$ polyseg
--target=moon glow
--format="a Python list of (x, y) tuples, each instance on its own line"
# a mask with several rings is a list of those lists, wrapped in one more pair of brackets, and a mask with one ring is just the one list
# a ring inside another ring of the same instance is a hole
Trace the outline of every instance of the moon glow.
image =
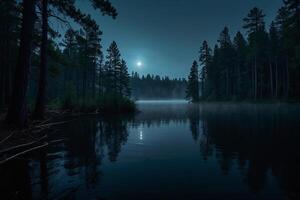
[(136, 63), (137, 67), (141, 68), (143, 65), (144, 64), (140, 61), (139, 61)]

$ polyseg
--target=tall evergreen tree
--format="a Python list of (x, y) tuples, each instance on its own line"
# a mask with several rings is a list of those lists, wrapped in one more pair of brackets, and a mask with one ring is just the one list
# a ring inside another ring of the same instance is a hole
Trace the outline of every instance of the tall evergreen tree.
[(23, 0), (23, 7), (21, 31), (20, 43), (18, 59), (15, 73), (13, 89), (11, 102), (8, 111), (6, 118), (6, 122), (9, 124), (15, 125), (22, 128), (27, 125), (27, 113), (26, 98), (28, 83), (28, 79), (31, 62), (32, 47), (35, 18), (36, 11), (35, 10), (35, 6), (36, 0)]
[(0, 45), (1, 43), (0, 50), (1, 54), (0, 55), (0, 109), (7, 106), (9, 103), (11, 98), (13, 78), (16, 62), (17, 53), (18, 45), (19, 34), (20, 20), (20, 14), (17, 9), (18, 3), (14, 0), (9, 1), (1, 1), (0, 4)]
[(42, 38), (40, 52), (40, 68), (39, 80), (38, 89), (35, 108), (34, 113), (34, 118), (37, 119), (42, 119), (44, 118), (46, 102), (46, 94), (47, 74), (47, 63), (48, 57), (47, 53), (48, 43), (48, 0), (43, 0), (41, 1), (42, 13)]
[(232, 82), (233, 68), (234, 70), (232, 63), (234, 63), (234, 58), (235, 53), (234, 50), (230, 36), (228, 27), (225, 27), (221, 33), (220, 34), (219, 39), (218, 41), (220, 45), (219, 54), (219, 61), (221, 65), (218, 70), (220, 70), (220, 80), (224, 80), (224, 84), (220, 84), (221, 89), (221, 93), (223, 97), (230, 97), (233, 93), (233, 80)]
[(119, 93), (123, 96), (130, 97), (131, 93), (130, 84), (130, 76), (128, 72), (127, 64), (126, 64), (125, 60), (123, 60), (121, 61), (120, 76), (120, 91)]
[(282, 6), (278, 11), (276, 18), (276, 24), (278, 27), (279, 43), (280, 49), (279, 51), (280, 59), (279, 61), (281, 77), (279, 77), (280, 80), (279, 85), (279, 89), (281, 90), (279, 95), (287, 98), (289, 96), (290, 80), (290, 57), (290, 48), (289, 48), (291, 44), (292, 43), (290, 39), (291, 37), (289, 29), (289, 22), (288, 24), (289, 18), (289, 13), (286, 7)]
[(257, 99), (258, 95), (258, 76), (260, 76), (260, 74), (258, 74), (259, 57), (258, 53), (260, 46), (259, 36), (262, 31), (263, 33), (265, 26), (265, 20), (264, 22), (265, 15), (262, 10), (256, 7), (252, 8), (254, 9), (251, 9), (246, 18), (244, 18), (244, 24), (243, 28), (247, 29), (248, 35), (249, 43), (251, 50), (251, 54), (253, 65), (252, 74), (253, 92), (253, 96), (255, 100)]
[(199, 101), (199, 84), (198, 69), (198, 65), (197, 61), (194, 61), (190, 71), (190, 74), (188, 78), (187, 89), (186, 94), (186, 98), (192, 101), (192, 102), (196, 102)]
[(200, 53), (199, 60), (201, 66), (202, 66), (200, 78), (201, 80), (201, 93), (202, 98), (206, 98), (210, 95), (211, 91), (212, 83), (211, 78), (213, 75), (213, 71), (210, 66), (212, 61), (211, 49), (210, 48), (208, 45), (207, 41), (204, 41), (200, 49)]
[(284, 0), (284, 6), (288, 14), (285, 29), (286, 29), (285, 34), (286, 32), (286, 44), (288, 55), (289, 55), (286, 61), (287, 63), (287, 73), (288, 77), (287, 78), (291, 85), (292, 86), (288, 85), (287, 90), (287, 98), (290, 94), (290, 89), (292, 92), (292, 97), (300, 97), (300, 91), (295, 88), (300, 88), (300, 79), (299, 81), (300, 73), (300, 36), (299, 38), (300, 32), (300, 1), (298, 0)]
[(107, 51), (106, 61), (105, 66), (105, 72), (106, 76), (105, 85), (106, 83), (105, 90), (106, 92), (115, 95), (117, 95), (120, 90), (119, 91), (120, 86), (119, 81), (118, 82), (121, 69), (121, 56), (116, 42), (114, 41), (113, 41)]
[(104, 57), (103, 52), (101, 51), (99, 56), (98, 63), (98, 97), (102, 97), (103, 96), (104, 88), (104, 82), (103, 84), (104, 76), (104, 65), (103, 67)]
[(247, 94), (247, 90), (251, 84), (252, 83), (249, 83), (251, 79), (251, 77), (247, 68), (247, 43), (244, 37), (241, 32), (237, 32), (236, 36), (234, 38), (233, 43), (235, 50), (236, 53), (235, 58), (235, 70), (234, 68), (235, 82), (234, 80), (235, 89), (234, 93), (239, 99), (249, 97), (249, 94)]
[(278, 97), (278, 93), (279, 79), (278, 81), (279, 73), (278, 65), (279, 53), (279, 40), (277, 26), (276, 28), (275, 22), (272, 22), (270, 26), (269, 35), (269, 56), (270, 76), (270, 83), (271, 97)]

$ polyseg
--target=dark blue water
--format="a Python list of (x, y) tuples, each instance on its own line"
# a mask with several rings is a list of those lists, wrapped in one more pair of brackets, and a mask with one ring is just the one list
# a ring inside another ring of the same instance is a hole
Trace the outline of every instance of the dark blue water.
[(0, 182), (2, 199), (108, 199), (250, 199), (300, 199), (300, 107), (296, 105), (261, 105), (205, 104), (197, 106), (188, 104), (183, 101), (161, 102), (145, 102), (139, 102), (140, 114), (133, 117), (122, 116), (113, 118), (85, 117), (78, 119), (60, 127), (57, 134), (67, 139), (64, 143), (52, 145), (43, 151), (15, 161), (1, 167), (0, 172), (1, 178)]

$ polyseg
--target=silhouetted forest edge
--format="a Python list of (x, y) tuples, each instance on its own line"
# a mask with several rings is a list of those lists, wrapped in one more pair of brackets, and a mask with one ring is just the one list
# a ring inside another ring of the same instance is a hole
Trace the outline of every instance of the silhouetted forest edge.
[(300, 31), (300, 2), (297, 0), (285, 0), (279, 9), (275, 18), (269, 25), (265, 20), (266, 15), (263, 10), (257, 7), (252, 8), (245, 17), (241, 20), (244, 31), (237, 31), (233, 38), (227, 25), (220, 33), (216, 44), (212, 49), (205, 39), (202, 43), (198, 55), (198, 59), (194, 61), (190, 70), (187, 86), (187, 99), (196, 102), (200, 100), (212, 100), (216, 101), (225, 100), (249, 100), (254, 102), (263, 100), (294, 101), (300, 99)]

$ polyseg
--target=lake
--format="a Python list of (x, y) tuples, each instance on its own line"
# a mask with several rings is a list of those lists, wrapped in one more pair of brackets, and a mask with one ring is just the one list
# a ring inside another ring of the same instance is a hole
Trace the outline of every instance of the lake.
[(232, 104), (226, 103), (193, 105), (183, 101), (139, 101), (138, 105), (140, 113), (135, 116), (123, 116), (111, 118), (95, 117), (83, 117), (60, 126), (56, 134), (66, 139), (64, 142), (52, 145), (42, 151), (14, 161), (0, 167), (0, 173), (1, 199), (99, 199), (103, 200), (126, 199), (274, 199), (300, 199), (300, 106), (285, 104)]

